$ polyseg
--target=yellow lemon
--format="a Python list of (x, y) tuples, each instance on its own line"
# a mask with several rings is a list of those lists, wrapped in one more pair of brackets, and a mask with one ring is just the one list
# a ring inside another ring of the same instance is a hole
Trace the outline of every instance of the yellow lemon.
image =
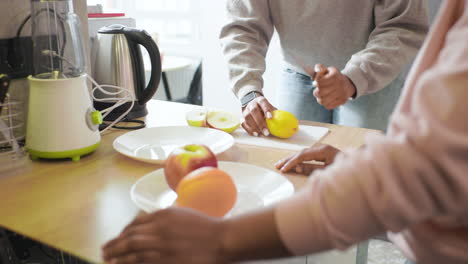
[(272, 119), (266, 119), (267, 126), (271, 134), (277, 137), (286, 139), (292, 137), (299, 129), (299, 122), (297, 118), (293, 114), (286, 111), (280, 110), (275, 110), (272, 114)]

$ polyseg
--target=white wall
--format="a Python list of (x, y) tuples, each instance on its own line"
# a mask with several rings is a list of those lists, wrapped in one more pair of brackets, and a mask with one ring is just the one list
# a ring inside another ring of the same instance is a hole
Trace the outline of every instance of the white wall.
[[(225, 20), (225, 1), (215, 0), (200, 0), (202, 16), (201, 27), (201, 51), (203, 59), (203, 87), (204, 105), (232, 111), (240, 111), (240, 104), (231, 91), (229, 85), (227, 67), (221, 51), (220, 43), (218, 38), (220, 30)], [(267, 97), (273, 104), (275, 100), (275, 88), (279, 85), (281, 66), (281, 55), (279, 51), (279, 41), (276, 37), (272, 40), (272, 44), (267, 59), (267, 70), (264, 75), (265, 83), (265, 93)]]

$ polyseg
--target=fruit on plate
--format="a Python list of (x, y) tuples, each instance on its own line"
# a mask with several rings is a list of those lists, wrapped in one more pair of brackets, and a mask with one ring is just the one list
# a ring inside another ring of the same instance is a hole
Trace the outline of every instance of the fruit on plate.
[(171, 189), (176, 190), (177, 186), (181, 180), (181, 179), (194, 170), (203, 167), (217, 167), (217, 159), (213, 152), (205, 145), (192, 144), (179, 147), (173, 150), (164, 164), (164, 172), (166, 180), (168, 184)]
[(237, 199), (237, 189), (230, 175), (220, 169), (211, 167), (204, 167), (193, 171), (181, 180), (177, 188), (177, 192), (178, 196), (176, 202), (176, 206), (191, 208), (213, 217), (222, 217), (233, 208)]
[(225, 111), (210, 111), (207, 115), (207, 123), (208, 127), (213, 128), (224, 131), (228, 133), (231, 133), (235, 131), (240, 125), (240, 120), (239, 116), (233, 113)]
[(266, 119), (267, 126), (271, 134), (277, 137), (286, 139), (291, 137), (296, 134), (299, 129), (299, 122), (297, 118), (291, 113), (286, 111), (280, 110), (273, 110), (271, 119)]
[(206, 120), (207, 110), (202, 108), (198, 109), (195, 109), (187, 112), (186, 115), (186, 119), (187, 123), (191, 126), (200, 127), (206, 127)]

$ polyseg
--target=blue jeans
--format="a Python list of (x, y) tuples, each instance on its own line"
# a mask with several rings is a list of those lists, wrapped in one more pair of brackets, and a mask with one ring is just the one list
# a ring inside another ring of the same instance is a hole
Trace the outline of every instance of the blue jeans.
[(350, 126), (377, 129), (385, 131), (387, 127), (390, 116), (398, 100), (404, 81), (406, 74), (405, 70), (391, 83), (386, 87), (378, 92), (370, 95), (366, 95), (354, 100), (350, 100), (345, 104), (333, 110), (328, 110), (317, 102), (313, 94), (314, 87), (309, 76), (296, 72), (290, 69), (284, 69), (283, 74), (282, 83), (280, 88), (277, 92), (277, 107), (292, 113), (302, 120), (308, 120)]

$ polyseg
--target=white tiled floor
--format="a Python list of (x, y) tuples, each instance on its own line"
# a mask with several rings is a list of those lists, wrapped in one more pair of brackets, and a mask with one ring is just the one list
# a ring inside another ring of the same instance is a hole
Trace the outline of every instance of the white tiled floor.
[(368, 264), (403, 264), (405, 261), (405, 259), (401, 253), (392, 243), (376, 240), (372, 240), (369, 247)]

